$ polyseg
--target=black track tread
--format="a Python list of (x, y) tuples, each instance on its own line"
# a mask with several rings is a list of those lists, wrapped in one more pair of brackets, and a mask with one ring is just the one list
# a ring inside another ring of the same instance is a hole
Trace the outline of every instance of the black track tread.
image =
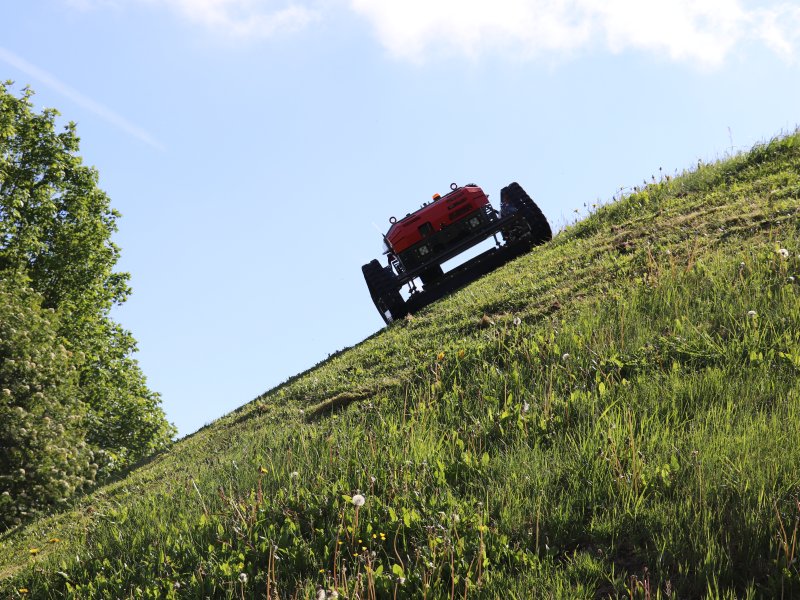
[(424, 285), (435, 282), (443, 276), (443, 270), (441, 266), (437, 264), (428, 269), (419, 275)]
[(518, 182), (512, 182), (501, 190), (501, 197), (515, 205), (524, 213), (527, 221), (531, 228), (532, 246), (539, 245), (551, 240), (552, 238), (552, 231), (546, 218), (536, 204)]
[[(362, 271), (372, 299), (377, 309), (387, 324), (404, 316), (407, 312), (404, 301), (395, 282), (392, 277), (376, 258), (362, 266)], [(391, 315), (391, 319), (387, 319), (379, 304), (381, 302), (386, 306)]]

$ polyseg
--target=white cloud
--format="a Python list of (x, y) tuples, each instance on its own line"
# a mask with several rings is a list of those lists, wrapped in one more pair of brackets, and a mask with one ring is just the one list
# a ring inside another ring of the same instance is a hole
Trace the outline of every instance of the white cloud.
[(300, 0), (296, 2), (289, 0), (63, 0), (67, 5), (80, 10), (107, 8), (121, 9), (126, 5), (137, 3), (149, 5), (170, 10), (180, 17), (203, 26), (220, 35), (241, 38), (259, 38), (268, 37), (278, 33), (290, 33), (301, 29), (320, 17), (319, 10), (311, 6), (309, 0)]
[(794, 1), (782, 0), (62, 0), (71, 6), (84, 9), (103, 7), (121, 8), (130, 3), (144, 3), (169, 10), (218, 34), (242, 38), (256, 38), (300, 30), (334, 9), (349, 9), (364, 18), (373, 29), (380, 44), (399, 60), (421, 61), (448, 56), (477, 57), (490, 52), (525, 59), (540, 57), (559, 59), (575, 53), (602, 50), (617, 53), (628, 51), (646, 51), (670, 60), (688, 62), (707, 67), (719, 66), (743, 44), (760, 44), (791, 62), (797, 58), (800, 41), (800, 10)]
[(127, 134), (159, 150), (164, 150), (163, 145), (149, 133), (104, 105), (88, 97), (66, 84), (50, 73), (27, 61), (9, 50), (0, 47), (0, 61), (5, 63), (70, 100)]
[(785, 5), (759, 11), (756, 21), (756, 35), (772, 50), (787, 59), (793, 61), (797, 58), (798, 48), (800, 41), (800, 7)]
[(644, 50), (679, 61), (687, 61), (711, 67), (719, 65), (743, 42), (759, 42), (788, 59), (795, 58), (800, 28), (800, 9), (787, 4), (774, 3), (767, 8), (747, 8), (741, 0), (494, 0), (490, 3), (484, 0), (350, 0), (352, 9), (370, 22), (375, 29), (380, 42), (394, 57), (416, 61), (444, 55), (476, 56), (489, 52), (499, 52), (524, 57), (562, 55), (599, 47), (615, 53), (631, 50)]
[(113, 7), (118, 4), (117, 0), (64, 0), (67, 5), (80, 10), (89, 10), (100, 7)]
[(276, 7), (276, 2), (268, 0), (158, 0), (158, 4), (166, 4), (182, 15), (193, 21), (225, 34), (240, 37), (267, 37), (276, 33), (289, 32), (301, 29), (320, 16), (315, 9), (291, 3)]

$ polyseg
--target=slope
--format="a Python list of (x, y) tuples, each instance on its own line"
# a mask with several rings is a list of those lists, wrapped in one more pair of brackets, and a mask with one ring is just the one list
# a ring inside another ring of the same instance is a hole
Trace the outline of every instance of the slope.
[(305, 598), (330, 589), (348, 598), (402, 598), (789, 597), (800, 592), (796, 542), (800, 510), (800, 289), (800, 132), (753, 148), (749, 153), (646, 184), (571, 226), (550, 242), (409, 319), (392, 326), (254, 400), (61, 513), (0, 537), (1, 597), (75, 598)]

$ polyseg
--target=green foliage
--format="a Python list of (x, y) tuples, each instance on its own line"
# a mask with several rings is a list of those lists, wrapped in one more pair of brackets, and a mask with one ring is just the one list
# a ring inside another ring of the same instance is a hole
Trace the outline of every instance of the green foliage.
[(800, 531), (800, 218), (800, 134), (753, 149), (753, 153), (653, 184), (599, 210), (529, 254), (300, 375), (176, 445), (153, 462), (97, 492), (70, 514), (40, 521), (0, 540), (0, 595), (38, 597), (145, 597), (274, 598), (315, 597), (317, 585), (351, 598), (788, 598), (800, 595), (797, 536)]
[(97, 458), (100, 463), (101, 477), (127, 467), (167, 446), (176, 432), (175, 428), (167, 422), (160, 404), (160, 395), (149, 390), (137, 362), (130, 356), (135, 349), (135, 342), (130, 333), (108, 319), (103, 319), (98, 328), (95, 347), (96, 351), (88, 354), (81, 372), (81, 397), (89, 407), (87, 440), (93, 448), (99, 449)]
[(32, 112), (31, 91), (27, 88), (20, 98), (13, 96), (3, 84), (0, 88), (0, 250), (0, 265), (3, 269), (26, 274), (44, 298), (46, 307), (64, 308), (76, 333), (91, 334), (80, 327), (90, 327), (97, 314), (104, 314), (113, 304), (123, 302), (128, 292), (127, 275), (112, 273), (120, 251), (110, 240), (118, 214), (110, 208), (108, 197), (97, 186), (98, 172), (83, 165), (78, 153), (79, 141), (72, 122), (60, 133), (55, 132), (57, 111), (48, 108), (39, 114)]
[(126, 300), (128, 274), (113, 272), (120, 251), (111, 240), (119, 216), (110, 206), (109, 198), (97, 187), (98, 172), (82, 164), (75, 127), (71, 122), (60, 132), (56, 132), (56, 111), (48, 108), (39, 113), (32, 111), (31, 91), (27, 89), (17, 98), (5, 85), (0, 85), (0, 276), (31, 288), (41, 297), (43, 308), (57, 310), (56, 335), (74, 357), (72, 365), (76, 370), (71, 397), (86, 410), (79, 411), (74, 418), (86, 414), (82, 425), (88, 445), (96, 451), (101, 477), (127, 466), (169, 443), (175, 429), (166, 422), (158, 396), (148, 389), (138, 364), (130, 357), (136, 349), (134, 338), (109, 318), (111, 307)]
[(98, 466), (92, 463), (93, 455), (85, 441), (85, 409), (75, 395), (76, 365), (72, 355), (60, 341), (56, 333), (57, 319), (52, 310), (42, 309), (40, 297), (34, 292), (2, 281), (0, 285), (0, 530), (15, 525), (34, 514), (62, 504), (74, 493), (93, 481)]

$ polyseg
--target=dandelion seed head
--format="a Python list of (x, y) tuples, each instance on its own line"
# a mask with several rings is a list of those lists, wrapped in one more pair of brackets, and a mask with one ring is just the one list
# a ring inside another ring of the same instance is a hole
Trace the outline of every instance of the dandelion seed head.
[(566, 361), (570, 359), (570, 354), (568, 353), (564, 353), (561, 358), (562, 358), (562, 361)]
[(290, 477), (293, 479), (295, 479), (299, 477), (299, 472), (297, 471), (293, 471), (292, 473), (291, 471)]
[(788, 250), (784, 248), (780, 248), (778, 251), (779, 255), (784, 259), (788, 259), (790, 255), (789, 251)]
[(518, 327), (521, 323), (521, 319), (519, 317), (515, 317), (513, 320), (513, 324)]
[(749, 312), (748, 310), (747, 316), (750, 318), (754, 318), (757, 316), (757, 312), (754, 310), (750, 310)]
[(247, 583), (248, 579), (248, 577), (246, 573), (243, 572), (239, 574), (238, 578), (239, 582), (243, 584)]
[(360, 507), (364, 505), (365, 503), (365, 498), (362, 494), (357, 494), (352, 497), (352, 502), (356, 507)]

